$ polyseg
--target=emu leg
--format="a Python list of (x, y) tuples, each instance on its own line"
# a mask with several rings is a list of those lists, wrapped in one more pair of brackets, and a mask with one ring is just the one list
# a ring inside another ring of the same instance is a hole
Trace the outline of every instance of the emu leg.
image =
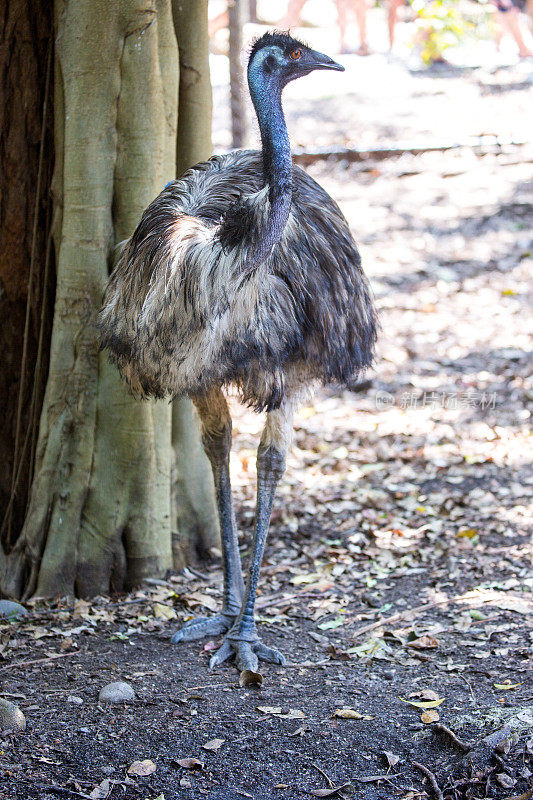
[(278, 651), (268, 647), (260, 640), (256, 630), (254, 612), (259, 574), (268, 532), (272, 506), (277, 485), (285, 469), (285, 455), (288, 448), (292, 426), (292, 406), (288, 403), (279, 409), (268, 413), (267, 420), (257, 455), (257, 500), (255, 526), (245, 595), (239, 615), (234, 624), (227, 634), (221, 647), (210, 660), (210, 668), (216, 667), (235, 654), (237, 668), (256, 672), (259, 660), (281, 664), (285, 664), (285, 657)]
[(229, 462), (232, 426), (228, 407), (221, 390), (214, 390), (207, 396), (193, 398), (201, 421), (203, 446), (212, 466), (219, 514), (223, 557), (224, 588), (222, 609), (220, 614), (210, 618), (195, 618), (184, 625), (172, 638), (172, 642), (192, 641), (209, 635), (213, 636), (228, 631), (234, 623), (241, 606), (244, 588), (229, 474)]

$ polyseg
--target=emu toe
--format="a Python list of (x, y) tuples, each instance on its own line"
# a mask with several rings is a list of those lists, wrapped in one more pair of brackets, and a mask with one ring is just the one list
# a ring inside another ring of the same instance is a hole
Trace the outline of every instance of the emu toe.
[(209, 636), (216, 636), (222, 633), (226, 633), (235, 622), (235, 616), (225, 613), (221, 613), (212, 617), (197, 617), (185, 623), (184, 626), (173, 635), (171, 640), (172, 644), (194, 641)]
[(257, 672), (258, 664), (259, 660), (281, 665), (286, 665), (286, 660), (282, 653), (275, 649), (266, 646), (258, 637), (252, 641), (243, 640), (227, 636), (218, 651), (214, 654), (210, 660), (210, 669), (212, 669), (234, 656), (236, 666), (240, 671), (247, 670), (253, 672)]

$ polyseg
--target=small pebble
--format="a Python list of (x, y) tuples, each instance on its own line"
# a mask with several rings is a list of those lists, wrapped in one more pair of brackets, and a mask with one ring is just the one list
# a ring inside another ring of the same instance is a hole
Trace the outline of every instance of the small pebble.
[(12, 619), (18, 619), (28, 615), (28, 612), (26, 608), (20, 604), (9, 600), (0, 600), (0, 617), (6, 617)]
[(135, 699), (135, 694), (132, 686), (128, 683), (121, 681), (117, 681), (108, 684), (101, 689), (99, 695), (99, 701), (110, 703), (120, 703), (126, 701), (130, 701)]
[(4, 699), (0, 699), (0, 729), (3, 730), (24, 731), (26, 727), (26, 720), (20, 708), (14, 704)]
[(384, 670), (383, 673), (383, 677), (388, 680), (393, 680), (395, 675), (394, 670)]
[(83, 699), (82, 698), (78, 696), (71, 695), (67, 697), (67, 702), (69, 703), (81, 705), (83, 703)]

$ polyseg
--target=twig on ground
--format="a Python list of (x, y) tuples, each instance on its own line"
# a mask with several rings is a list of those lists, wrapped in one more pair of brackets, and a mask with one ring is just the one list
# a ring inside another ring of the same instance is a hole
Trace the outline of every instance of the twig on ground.
[(17, 668), (51, 661), (68, 656), (80, 655), (79, 650), (66, 653), (54, 654), (44, 658), (29, 660), (14, 662), (0, 668), (0, 672), (11, 670)]
[(431, 603), (427, 603), (393, 615), (391, 617), (379, 620), (377, 622), (371, 623), (355, 631), (351, 636), (356, 637), (364, 633), (395, 623), (404, 619), (411, 614), (421, 612), (433, 607), (446, 604), (450, 602), (450, 598), (445, 600)]
[(269, 599), (265, 599), (264, 601), (258, 601), (255, 607), (259, 610), (266, 608), (284, 604), (285, 603), (296, 599), (308, 597), (318, 597), (321, 593), (313, 592), (302, 592), (293, 594), (282, 597), (275, 595)]
[(437, 601), (420, 605), (410, 609), (407, 609), (392, 616), (367, 625), (360, 628), (350, 635), (356, 637), (362, 634), (382, 627), (387, 626), (407, 618), (411, 615), (417, 615), (435, 607), (446, 605), (450, 603), (457, 603), (474, 598), (480, 603), (488, 602), (494, 598), (490, 597), (484, 598), (474, 593), (468, 592), (468, 593), (451, 597)]
[(91, 796), (65, 787), (61, 787), (53, 784), (44, 785), (46, 784), (39, 784), (40, 788), (48, 792), (82, 798), (85, 800), (92, 800)]
[(473, 691), (472, 687), (470, 683), (466, 678), (466, 677), (459, 673), (458, 676), (459, 677), (467, 684), (470, 694), (471, 698), (474, 703), (476, 703), (476, 698)]
[(454, 745), (463, 752), (466, 753), (472, 749), (472, 745), (468, 744), (457, 737), (452, 730), (451, 730), (445, 725), (441, 723), (434, 723), (432, 727), (433, 732), (438, 733), (445, 734)]
[(435, 775), (428, 769), (423, 765), (413, 760), (412, 765), (422, 772), (429, 782), (437, 800), (444, 800), (443, 794), (437, 782)]
[(328, 782), (329, 788), (333, 788), (334, 784), (329, 777), (317, 764), (313, 763), (312, 765), (326, 780)]
[(203, 580), (209, 580), (211, 576), (204, 573), (190, 566), (186, 567), (186, 569), (194, 576), (199, 578)]

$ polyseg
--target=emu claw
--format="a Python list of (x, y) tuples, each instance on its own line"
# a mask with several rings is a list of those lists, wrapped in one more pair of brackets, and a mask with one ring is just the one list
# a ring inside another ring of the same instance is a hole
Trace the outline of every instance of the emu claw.
[(216, 636), (229, 630), (235, 621), (235, 617), (227, 613), (221, 613), (213, 617), (197, 617), (185, 623), (182, 628), (173, 635), (171, 640), (172, 644), (194, 641), (209, 636)]
[(257, 637), (251, 641), (239, 639), (235, 636), (231, 637), (227, 636), (218, 651), (214, 654), (210, 660), (210, 670), (220, 665), (234, 655), (237, 668), (241, 671), (246, 670), (253, 672), (257, 672), (259, 660), (282, 665), (286, 663), (285, 658), (282, 653), (277, 650), (267, 646)]

